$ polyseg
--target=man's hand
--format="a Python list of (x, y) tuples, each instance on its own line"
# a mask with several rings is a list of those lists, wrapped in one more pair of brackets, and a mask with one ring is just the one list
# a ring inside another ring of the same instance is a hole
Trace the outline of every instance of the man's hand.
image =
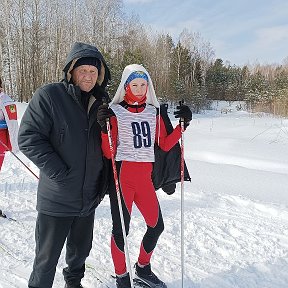
[(114, 115), (113, 111), (109, 108), (108, 104), (103, 104), (99, 106), (97, 114), (97, 121), (101, 127), (101, 130), (105, 133), (107, 133), (107, 126), (106, 122), (110, 117)]

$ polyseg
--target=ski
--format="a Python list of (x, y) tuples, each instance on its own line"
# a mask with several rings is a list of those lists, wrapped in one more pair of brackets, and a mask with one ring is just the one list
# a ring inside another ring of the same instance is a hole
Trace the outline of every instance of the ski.
[(18, 258), (13, 251), (12, 251), (6, 246), (0, 242), (0, 253), (1, 251), (5, 253), (9, 256), (13, 258), (19, 262), (27, 263), (27, 260)]
[(167, 286), (164, 282), (160, 281), (156, 284), (157, 283), (149, 283), (150, 281), (148, 283), (148, 279), (147, 281), (144, 279), (142, 279), (138, 276), (136, 274), (134, 280), (133, 278), (134, 287), (151, 288), (167, 288)]
[(137, 278), (134, 278), (133, 281), (134, 287), (150, 288), (152, 287), (141, 280)]
[(17, 220), (8, 216), (1, 210), (0, 211), (0, 217), (3, 218), (8, 219), (6, 220), (17, 222)]
[(104, 280), (101, 275), (101, 279), (100, 276), (101, 274), (96, 271), (96, 269), (90, 264), (86, 263), (85, 265), (88, 271), (89, 269), (91, 273), (92, 271), (93, 276), (98, 282), (102, 284), (107, 288), (111, 288), (111, 286), (106, 283), (106, 279)]
[[(134, 278), (133, 281), (133, 286), (136, 288), (151, 288), (151, 286), (149, 286), (149, 285), (145, 283), (141, 280), (137, 278)], [(112, 275), (110, 276), (114, 279), (116, 279), (116, 276), (114, 275)]]

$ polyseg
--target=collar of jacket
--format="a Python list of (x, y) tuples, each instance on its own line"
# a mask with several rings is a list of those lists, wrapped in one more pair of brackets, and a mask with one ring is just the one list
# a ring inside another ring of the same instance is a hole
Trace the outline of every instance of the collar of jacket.
[[(73, 83), (68, 83), (67, 79), (62, 80), (62, 81), (66, 88), (67, 92), (76, 102), (81, 108), (82, 109), (87, 113), (84, 108), (81, 101), (81, 91), (79, 87), (72, 84)], [(89, 113), (90, 115), (90, 111), (94, 110), (92, 106), (94, 106), (93, 104), (96, 102), (98, 102), (97, 108), (101, 103), (98, 101), (102, 101), (98, 99), (97, 98), (95, 94), (91, 93), (91, 96), (89, 101), (88, 108)], [(93, 87), (93, 91), (95, 92), (95, 90)], [(110, 99), (109, 96), (108, 99)]]
[(68, 94), (81, 106), (82, 106), (81, 101), (81, 91), (79, 87), (72, 84), (73, 83), (68, 83), (67, 79), (63, 79), (62, 81), (66, 89)]

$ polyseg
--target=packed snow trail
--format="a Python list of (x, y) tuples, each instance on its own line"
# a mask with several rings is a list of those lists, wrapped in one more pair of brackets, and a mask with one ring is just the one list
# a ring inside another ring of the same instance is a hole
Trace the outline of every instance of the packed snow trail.
[[(212, 111), (211, 114), (195, 115), (193, 120), (185, 135), (185, 158), (192, 179), (192, 183), (185, 182), (185, 219), (184, 224), (185, 248), (185, 271), (184, 288), (288, 288), (288, 180), (287, 173), (288, 137), (278, 131), (288, 129), (288, 121), (263, 115), (259, 118), (254, 115), (242, 112), (235, 112), (222, 116)], [(33, 264), (35, 247), (34, 236), (35, 223), (37, 214), (35, 210), (36, 201), (37, 181), (13, 156), (7, 153), (0, 176), (0, 208), (7, 216), (18, 221), (10, 221), (6, 218), (0, 218), (0, 288), (26, 288)], [(175, 193), (169, 196), (161, 190), (157, 191), (162, 210), (165, 226), (152, 259), (152, 269), (157, 276), (166, 283), (168, 288), (177, 288), (181, 287), (180, 226), (180, 184)], [(93, 247), (87, 262), (86, 272), (82, 283), (85, 288), (100, 288), (115, 287), (115, 280), (109, 275), (115, 275), (110, 253), (111, 216), (108, 197), (107, 196), (96, 211)], [(145, 230), (145, 225), (138, 210), (134, 207), (128, 240), (132, 265), (137, 261), (139, 245)], [(64, 288), (62, 270), (65, 266), (64, 249), (57, 269), (53, 288)], [(21, 154), (21, 159), (38, 175), (38, 169)]]

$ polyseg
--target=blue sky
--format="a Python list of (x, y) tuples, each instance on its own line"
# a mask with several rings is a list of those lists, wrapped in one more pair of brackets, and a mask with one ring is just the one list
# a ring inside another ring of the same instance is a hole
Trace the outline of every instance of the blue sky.
[(288, 57), (288, 0), (240, 0), (238, 1), (228, 0), (124, 0), (125, 12), (139, 14), (140, 22), (150, 26), (154, 30), (161, 32), (168, 32), (176, 42), (182, 30), (186, 28), (191, 32), (199, 32), (204, 40), (209, 41), (215, 51), (216, 57), (240, 66), (250, 63), (271, 64), (275, 63), (282, 64), (284, 59)]

